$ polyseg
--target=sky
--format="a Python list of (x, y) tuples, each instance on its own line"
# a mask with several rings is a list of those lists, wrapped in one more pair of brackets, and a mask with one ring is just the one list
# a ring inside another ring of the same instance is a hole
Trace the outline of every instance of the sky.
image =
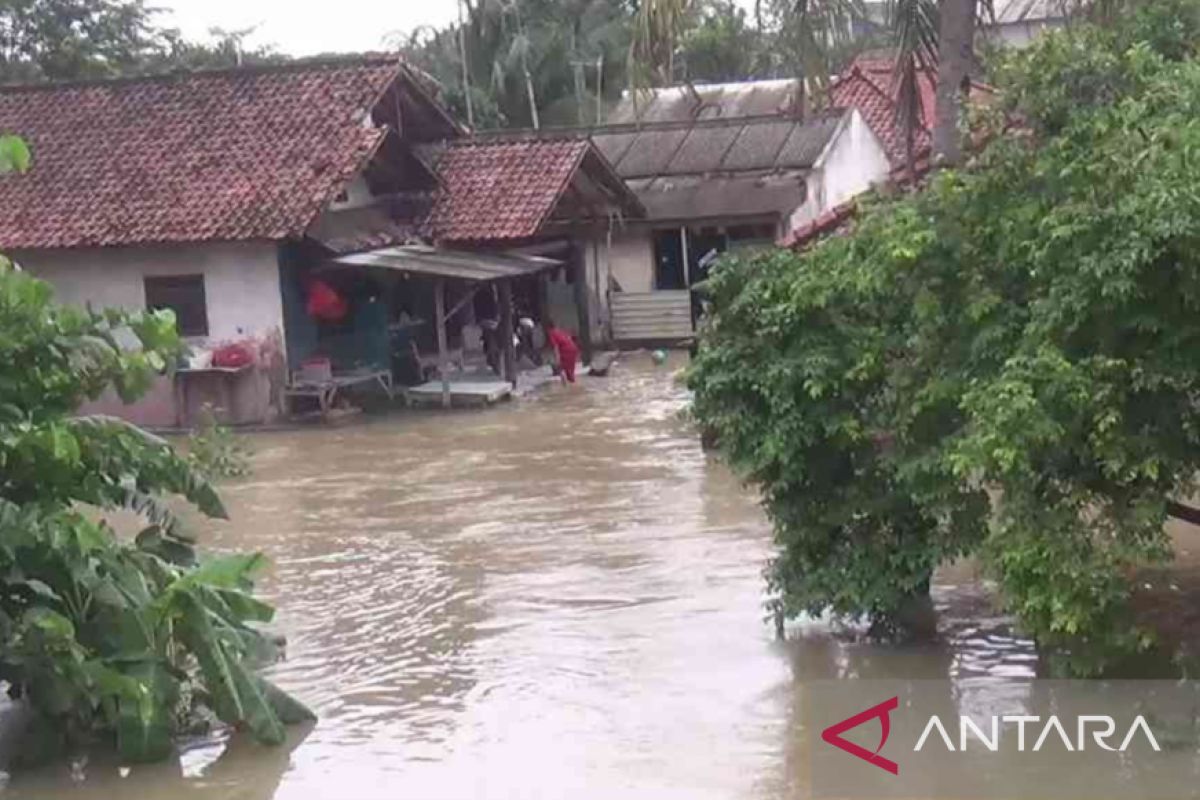
[(311, 0), (153, 0), (146, 5), (163, 9), (158, 21), (165, 26), (180, 28), (189, 38), (204, 39), (212, 26), (235, 30), (253, 27), (257, 29), (248, 42), (253, 45), (269, 44), (286, 53), (299, 56), (327, 52), (383, 50), (388, 34), (409, 31), (424, 25), (444, 25), (456, 18), (456, 0), (334, 0), (330, 3)]

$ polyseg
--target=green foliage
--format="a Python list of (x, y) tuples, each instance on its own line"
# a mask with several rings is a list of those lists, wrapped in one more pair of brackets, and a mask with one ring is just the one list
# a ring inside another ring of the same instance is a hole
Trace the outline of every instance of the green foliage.
[[(624, 0), (466, 0), (463, 30), (477, 128), (528, 127), (533, 123), (523, 66), (527, 65), (542, 125), (590, 124), (594, 122), (598, 88), (602, 102), (616, 98), (625, 84), (625, 56), (629, 40), (630, 4)], [(461, 119), (467, 119), (460, 47), (460, 25), (454, 24), (441, 29), (422, 28), (397, 38), (398, 49), (414, 64), (432, 76), (444, 90), (444, 101)], [(602, 80), (598, 81), (596, 63), (601, 63)]]
[[(271, 620), (271, 608), (251, 596), (251, 577), (264, 563), (261, 555), (200, 559), (166, 501), (180, 496), (210, 517), (225, 517), (220, 500), (202, 475), (162, 440), (116, 418), (72, 416), (80, 403), (113, 388), (124, 398), (135, 398), (180, 350), (171, 313), (96, 312), (54, 305), (49, 287), (7, 265), (0, 265), (0, 679), (36, 713), (35, 729), (24, 740), (31, 746), (61, 748), (100, 739), (113, 741), (127, 761), (157, 759), (169, 753), (174, 734), (208, 712), (270, 744), (283, 741), (282, 722), (311, 714), (251, 671), (254, 663), (270, 653), (270, 641), (253, 626)], [(134, 541), (123, 541), (101, 516), (113, 510), (132, 510), (146, 521)]]
[(25, 172), (31, 164), (31, 155), (29, 149), (21, 138), (10, 135), (0, 135), (0, 174), (11, 172)]
[(174, 69), (229, 67), (246, 63), (280, 60), (280, 56), (269, 48), (245, 48), (242, 41), (250, 31), (212, 30), (210, 42), (187, 41), (177, 30), (157, 25), (156, 16), (160, 11), (141, 0), (0, 0), (0, 83), (101, 78)]
[(188, 437), (186, 448), (188, 461), (198, 473), (213, 481), (247, 476), (250, 471), (248, 450), (230, 428), (219, 423), (212, 408), (206, 405), (202, 410), (199, 426)]
[(11, 82), (96, 77), (114, 74), (131, 67), (155, 50), (155, 33), (151, 23), (151, 13), (142, 0), (0, 0), (0, 80)]
[(1012, 55), (1000, 71), (1003, 102), (980, 122), (992, 142), (965, 171), (939, 173), (921, 193), (868, 202), (853, 232), (799, 254), (783, 251), (724, 259), (709, 279), (712, 310), (690, 378), (698, 421), (717, 437), (732, 463), (761, 488), (781, 547), (768, 575), (782, 611), (893, 616), (926, 585), (935, 566), (966, 553), (980, 556), (998, 581), (1005, 601), (1027, 629), (1073, 673), (1094, 673), (1151, 641), (1131, 623), (1131, 569), (1169, 556), (1163, 526), (1168, 498), (1190, 493), (1200, 460), (1200, 209), (1195, 177), (1200, 157), (1200, 63), (1192, 58), (1200, 29), (1197, 0), (1170, 0), (1148, 6), (1109, 31), (1081, 25)]
[(764, 72), (768, 55), (762, 45), (762, 37), (748, 22), (746, 12), (730, 0), (711, 0), (699, 4), (695, 19), (681, 37), (679, 57), (688, 80), (695, 82), (727, 82), (744, 80), (748, 77)]

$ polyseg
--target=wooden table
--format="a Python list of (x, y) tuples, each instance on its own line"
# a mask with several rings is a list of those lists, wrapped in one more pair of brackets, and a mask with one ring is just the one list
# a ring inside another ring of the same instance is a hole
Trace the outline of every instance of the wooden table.
[(366, 369), (340, 373), (336, 373), (326, 380), (302, 380), (294, 379), (292, 384), (284, 391), (285, 397), (313, 397), (317, 399), (322, 416), (328, 416), (338, 393), (342, 389), (357, 385), (376, 383), (381, 387), (390, 399), (394, 399), (394, 389), (390, 370), (373, 370)]

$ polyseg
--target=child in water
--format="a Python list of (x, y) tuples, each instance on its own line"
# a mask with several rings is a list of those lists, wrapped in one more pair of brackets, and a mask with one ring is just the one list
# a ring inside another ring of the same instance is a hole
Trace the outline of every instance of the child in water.
[(551, 319), (545, 318), (544, 325), (548, 344), (555, 350), (561, 374), (566, 383), (575, 383), (575, 370), (579, 352), (578, 348), (570, 333), (556, 326)]

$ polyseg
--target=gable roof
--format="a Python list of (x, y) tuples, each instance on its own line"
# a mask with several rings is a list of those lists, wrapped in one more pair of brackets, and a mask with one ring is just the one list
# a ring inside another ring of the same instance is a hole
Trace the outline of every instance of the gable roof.
[[(896, 61), (892, 51), (867, 51), (854, 59), (848, 68), (831, 83), (829, 91), (829, 104), (838, 108), (857, 108), (872, 131), (883, 145), (894, 169), (905, 165), (907, 159), (903, 131), (896, 121), (896, 105), (897, 86), (895, 80)], [(921, 70), (918, 74), (920, 117), (914, 141), (914, 153), (920, 158), (931, 146), (931, 133), (936, 107), (936, 74)], [(972, 94), (989, 95), (993, 90), (984, 84), (972, 81), (970, 86)]]
[[(284, 65), (71, 84), (0, 88), (0, 131), (19, 134), (29, 142), (35, 163), (28, 174), (0, 176), (0, 248), (23, 249), (251, 239), (281, 239), (301, 235), (346, 181), (362, 168), (385, 138), (386, 128), (371, 125), (370, 113), (380, 99), (407, 71), (397, 57), (361, 57), (294, 62)], [(424, 88), (416, 84), (405, 91), (423, 93)]]
[(705, 175), (776, 172), (786, 170), (806, 170), (814, 164), (838, 129), (844, 112), (834, 111), (803, 120), (777, 115), (601, 127), (593, 130), (592, 139), (623, 179), (630, 180)]
[(442, 183), (423, 228), (436, 241), (493, 241), (526, 239), (536, 236), (548, 221), (580, 171), (585, 172), (624, 208), (640, 216), (642, 207), (587, 138), (576, 136), (554, 138), (532, 136), (527, 138), (461, 140), (423, 151)]
[[(853, 107), (859, 110), (868, 126), (880, 141), (894, 167), (903, 164), (906, 159), (905, 137), (902, 129), (896, 122), (896, 98), (897, 88), (894, 81), (895, 61), (890, 55), (868, 53), (856, 58), (847, 70), (833, 81), (829, 90), (830, 104), (836, 107)], [(936, 103), (936, 77), (922, 71), (918, 75), (919, 97), (921, 114), (914, 138), (914, 151), (919, 153), (930, 147), (930, 126), (933, 122)]]
[(792, 115), (795, 106), (797, 79), (773, 79), (738, 82), (660, 87), (639, 91), (635, 94), (626, 92), (606, 117), (607, 124), (655, 123), (662, 122), (689, 122), (700, 119), (722, 119), (774, 115)]

